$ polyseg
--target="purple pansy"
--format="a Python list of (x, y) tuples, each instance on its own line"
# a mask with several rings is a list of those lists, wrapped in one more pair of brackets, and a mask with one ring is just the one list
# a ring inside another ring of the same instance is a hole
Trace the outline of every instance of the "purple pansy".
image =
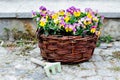
[(32, 15), (35, 16), (36, 14), (37, 13), (32, 10)]
[(47, 10), (44, 6), (40, 6), (39, 10), (46, 11)]
[(46, 14), (42, 12), (40, 12), (40, 15), (44, 17), (46, 16)]
[(90, 28), (97, 28), (97, 26), (93, 26)]

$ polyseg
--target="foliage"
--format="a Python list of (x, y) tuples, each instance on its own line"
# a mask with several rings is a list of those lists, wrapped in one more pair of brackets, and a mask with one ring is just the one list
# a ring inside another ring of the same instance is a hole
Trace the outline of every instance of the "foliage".
[(116, 51), (112, 53), (112, 57), (119, 59), (120, 59), (120, 51)]
[(109, 35), (104, 36), (99, 37), (99, 38), (96, 45), (98, 48), (102, 42), (109, 43), (111, 42), (113, 38)]
[(119, 72), (120, 71), (120, 67), (118, 66), (113, 66), (115, 67), (108, 68), (108, 69)]
[(105, 36), (100, 37), (100, 41), (103, 42), (110, 43), (112, 41), (112, 37), (109, 35)]
[(96, 12), (95, 13), (92, 9), (88, 8), (85, 9), (85, 12), (82, 11), (78, 8), (76, 8), (73, 6), (65, 10), (60, 10), (57, 12), (52, 11), (48, 10), (43, 6), (42, 6), (39, 8), (40, 12), (36, 12), (32, 11), (33, 18), (35, 19), (37, 23), (37, 27), (39, 34), (52, 35), (66, 35), (70, 36), (68, 35), (81, 36), (92, 35), (94, 34), (99, 35), (100, 33), (101, 25), (102, 27), (104, 17), (99, 15), (96, 10)]

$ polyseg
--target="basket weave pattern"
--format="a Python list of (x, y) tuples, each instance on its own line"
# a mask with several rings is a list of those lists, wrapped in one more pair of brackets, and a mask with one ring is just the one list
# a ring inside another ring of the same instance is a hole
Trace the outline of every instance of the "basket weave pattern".
[(41, 51), (41, 56), (45, 59), (46, 59), (50, 61), (59, 61), (63, 63), (76, 63), (88, 60), (92, 57), (94, 49), (96, 46), (97, 37), (96, 35), (92, 36), (88, 36), (83, 38), (79, 36), (64, 36), (60, 37), (62, 36), (50, 35), (51, 36), (40, 35), (39, 38), (39, 47)]

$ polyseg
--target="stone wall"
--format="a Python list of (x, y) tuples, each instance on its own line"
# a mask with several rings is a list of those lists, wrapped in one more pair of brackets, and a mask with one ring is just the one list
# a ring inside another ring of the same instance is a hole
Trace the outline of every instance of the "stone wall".
[(16, 29), (20, 31), (21, 31), (25, 32), (25, 28), (26, 24), (28, 26), (34, 27), (32, 28), (36, 30), (36, 25), (35, 21), (34, 21), (31, 19), (18, 19), (14, 18), (16, 19), (10, 18), (12, 19), (0, 19), (0, 39), (8, 40), (6, 39), (8, 39), (8, 35), (7, 37), (5, 30), (3, 29), (6, 28), (10, 30), (11, 31), (15, 28)]
[[(25, 25), (29, 25), (33, 27), (35, 30), (36, 28), (36, 23), (31, 19), (16, 19), (10, 18), (12, 19), (0, 19), (0, 38), (5, 39), (7, 39), (5, 35), (4, 28), (7, 28), (11, 30), (14, 28), (17, 28), (18, 30), (25, 31), (24, 28)], [(120, 40), (120, 19), (105, 19), (104, 21), (104, 25), (101, 36), (105, 35), (109, 35), (113, 37), (114, 39), (119, 40)]]
[(120, 40), (120, 19), (105, 19), (104, 22), (103, 28), (101, 36), (105, 35), (109, 35), (115, 39), (116, 40)]

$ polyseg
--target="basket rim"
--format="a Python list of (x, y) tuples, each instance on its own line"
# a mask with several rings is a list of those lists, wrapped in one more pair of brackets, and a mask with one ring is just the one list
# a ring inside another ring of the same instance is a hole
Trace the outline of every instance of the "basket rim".
[(97, 37), (98, 39), (98, 36), (94, 34), (95, 35), (85, 36), (86, 37), (78, 36), (70, 36), (58, 35), (51, 35), (45, 36), (47, 35), (43, 34), (39, 36), (45, 38), (50, 39), (54, 39), (59, 40), (57, 39), (62, 40), (75, 40), (73, 39), (77, 40), (75, 39), (82, 40), (89, 40)]

